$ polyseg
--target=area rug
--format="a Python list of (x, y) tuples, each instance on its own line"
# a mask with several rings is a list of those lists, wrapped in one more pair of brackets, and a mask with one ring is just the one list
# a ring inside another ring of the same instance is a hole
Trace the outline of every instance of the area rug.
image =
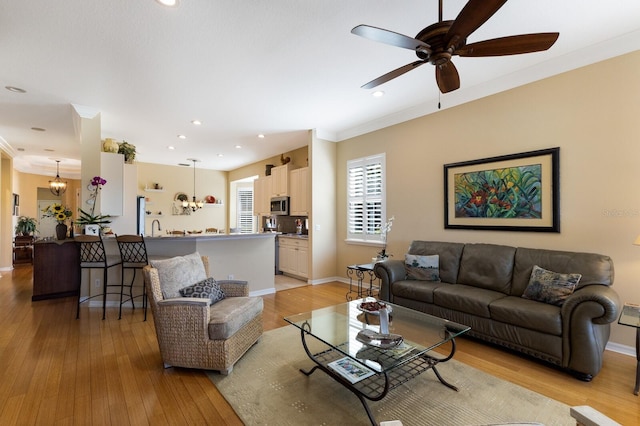
[[(303, 350), (298, 329), (291, 325), (264, 333), (260, 340), (236, 364), (228, 377), (212, 371), (207, 374), (246, 425), (366, 425), (370, 423), (365, 411), (357, 397), (318, 369), (309, 377), (302, 374), (299, 369), (310, 369), (313, 365)], [(445, 379), (459, 388), (458, 393), (441, 384), (432, 371), (428, 371), (393, 390), (380, 402), (368, 402), (377, 422), (400, 420), (404, 426), (417, 425), (481, 425), (511, 422), (537, 422), (546, 425), (575, 425), (575, 420), (571, 418), (569, 406), (508, 382), (498, 379), (455, 360), (437, 366)]]

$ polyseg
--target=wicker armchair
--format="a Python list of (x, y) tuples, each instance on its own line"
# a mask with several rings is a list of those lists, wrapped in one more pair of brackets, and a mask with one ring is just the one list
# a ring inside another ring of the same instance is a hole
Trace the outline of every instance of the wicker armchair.
[[(209, 299), (183, 297), (163, 299), (158, 271), (150, 265), (143, 268), (144, 280), (154, 320), (159, 347), (165, 368), (173, 366), (212, 370), (218, 370), (223, 374), (229, 374), (237, 360), (259, 339), (263, 331), (262, 313), (263, 303), (260, 297), (249, 297), (248, 285), (247, 281), (227, 280), (217, 282), (225, 293), (224, 299), (212, 305)], [(210, 276), (208, 257), (202, 257), (207, 276)]]

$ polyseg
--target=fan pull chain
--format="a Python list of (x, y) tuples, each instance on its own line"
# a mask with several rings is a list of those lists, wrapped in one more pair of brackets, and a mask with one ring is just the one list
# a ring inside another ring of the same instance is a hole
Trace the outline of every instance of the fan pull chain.
[(441, 92), (439, 90), (438, 93), (438, 107), (439, 111), (441, 108), (441, 104), (440, 100), (441, 96)]

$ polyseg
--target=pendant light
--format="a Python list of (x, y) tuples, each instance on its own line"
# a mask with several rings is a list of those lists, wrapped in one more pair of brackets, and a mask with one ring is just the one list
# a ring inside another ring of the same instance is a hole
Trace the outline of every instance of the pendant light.
[(55, 160), (57, 164), (57, 172), (56, 176), (54, 180), (50, 180), (49, 183), (50, 190), (53, 195), (59, 196), (65, 193), (67, 186), (67, 182), (62, 181), (59, 175), (59, 166), (60, 160)]
[(204, 206), (204, 202), (202, 201), (196, 201), (195, 188), (195, 181), (196, 183), (195, 172), (196, 170), (195, 165), (198, 160), (196, 159), (187, 159), (188, 161), (192, 161), (193, 163), (194, 169), (194, 178), (193, 176), (194, 186), (193, 184), (194, 190), (193, 197), (191, 202), (183, 201), (182, 206), (184, 208), (189, 208), (194, 212), (200, 209)]

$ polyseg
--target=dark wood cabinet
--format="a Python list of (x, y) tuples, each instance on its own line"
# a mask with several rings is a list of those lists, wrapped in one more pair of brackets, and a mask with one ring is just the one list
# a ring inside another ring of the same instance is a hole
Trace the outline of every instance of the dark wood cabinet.
[(61, 297), (76, 296), (80, 285), (79, 250), (79, 246), (72, 240), (64, 240), (60, 241), (37, 241), (34, 245), (33, 290), (32, 301)]

